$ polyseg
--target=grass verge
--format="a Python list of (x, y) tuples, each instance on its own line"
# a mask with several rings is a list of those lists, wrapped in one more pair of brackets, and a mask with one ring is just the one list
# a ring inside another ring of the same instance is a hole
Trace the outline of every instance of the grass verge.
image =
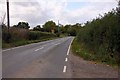
[(16, 41), (11, 43), (7, 43), (3, 42), (2, 45), (2, 49), (5, 49), (19, 46), (26, 45), (27, 44), (36, 43), (49, 40), (57, 39), (59, 37), (56, 37), (52, 38), (45, 38), (38, 40), (24, 40)]
[(73, 54), (74, 54), (81, 57), (85, 60), (92, 61), (99, 63), (110, 65), (116, 68), (119, 68), (120, 70), (120, 65), (119, 67), (117, 63), (114, 63), (113, 65), (112, 60), (109, 60), (105, 62), (103, 62), (104, 57), (103, 55), (103, 59), (99, 58), (97, 54), (93, 54), (92, 51), (90, 51), (84, 47), (84, 44), (81, 44), (77, 42), (76, 37), (73, 41), (72, 46), (72, 50)]

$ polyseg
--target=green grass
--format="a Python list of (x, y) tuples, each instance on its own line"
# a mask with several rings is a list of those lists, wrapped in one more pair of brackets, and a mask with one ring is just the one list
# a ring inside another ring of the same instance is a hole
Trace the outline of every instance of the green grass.
[(4, 49), (14, 47), (20, 46), (33, 43), (36, 43), (49, 40), (56, 39), (59, 37), (54, 37), (52, 38), (45, 38), (37, 40), (22, 40), (16, 41), (9, 43), (7, 43), (3, 42), (2, 45), (3, 50)]
[[(113, 66), (114, 67), (120, 68), (120, 66), (118, 66), (118, 64), (115, 61), (114, 57), (113, 59), (108, 59), (106, 57), (105, 55), (104, 56), (99, 54), (99, 55), (98, 54), (94, 54), (92, 53), (93, 51), (90, 51), (84, 47), (84, 44), (81, 44), (77, 42), (76, 38), (74, 40), (72, 44), (72, 51), (75, 55), (77, 55), (83, 58), (84, 60), (88, 60), (88, 61), (94, 61), (98, 63), (103, 63), (103, 64), (107, 64)], [(106, 60), (105, 62), (104, 60)], [(107, 60), (106, 60), (107, 59)]]
[(86, 60), (94, 60), (95, 58), (95, 56), (91, 54), (81, 46), (83, 46), (83, 44), (79, 45), (79, 44), (76, 40), (76, 38), (75, 38), (72, 44), (72, 50), (75, 54), (80, 56)]

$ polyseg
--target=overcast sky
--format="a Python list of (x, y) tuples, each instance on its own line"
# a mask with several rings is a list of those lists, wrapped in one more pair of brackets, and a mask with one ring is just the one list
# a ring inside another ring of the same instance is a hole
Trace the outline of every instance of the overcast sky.
[[(59, 20), (61, 24), (70, 24), (81, 23), (85, 23), (87, 21), (92, 20), (92, 19), (97, 17), (100, 13), (102, 15), (107, 12), (112, 10), (112, 9), (117, 7), (117, 1), (115, 0), (82, 0), (19, 0), (19, 3), (18, 0), (10, 0), (10, 24), (13, 25), (17, 24), (18, 22), (23, 21), (28, 22), (30, 24), (31, 28), (36, 26), (40, 24), (41, 25), (45, 23), (47, 21), (52, 20), (56, 22), (56, 25), (58, 20)], [(0, 3), (0, 20), (2, 20), (2, 18), (6, 11), (6, 5), (5, 0), (1, 0)], [(6, 19), (5, 22), (6, 24)]]

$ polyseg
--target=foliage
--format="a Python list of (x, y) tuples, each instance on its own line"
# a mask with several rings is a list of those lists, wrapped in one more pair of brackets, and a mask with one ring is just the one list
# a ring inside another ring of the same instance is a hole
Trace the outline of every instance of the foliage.
[(75, 28), (71, 27), (67, 30), (67, 31), (70, 36), (76, 36), (76, 32)]
[(78, 55), (79, 55), (86, 60), (93, 60), (95, 58), (94, 55), (89, 54), (89, 52), (83, 48), (83, 45), (77, 42), (77, 41), (76, 37), (73, 41), (72, 46), (72, 51)]
[(105, 15), (92, 20), (92, 21), (87, 22), (84, 27), (80, 29), (79, 34), (77, 36), (77, 41), (80, 43), (84, 44), (86, 49), (89, 49), (87, 50), (92, 51), (93, 54), (98, 55), (96, 56), (98, 59), (102, 59), (104, 63), (105, 62), (109, 60), (112, 60), (112, 64), (113, 63), (119, 62), (119, 58), (118, 57), (120, 54), (120, 25), (118, 11), (114, 10), (110, 11), (112, 12), (105, 13)]
[(9, 43), (11, 40), (11, 34), (7, 32), (3, 32), (2, 35), (2, 41)]
[(30, 31), (28, 35), (29, 36), (29, 40), (35, 40), (45, 38), (57, 37), (55, 36), (57, 35), (50, 33), (37, 31)]
[(43, 32), (44, 31), (43, 28), (42, 29), (40, 25), (38, 25), (32, 29), (34, 30), (32, 31), (42, 31)]
[(21, 29), (23, 28), (20, 29), (15, 27), (11, 27), (9, 30), (9, 32), (7, 28), (8, 27), (4, 27), (3, 29), (2, 27), (2, 37), (3, 41), (8, 43), (21, 40), (26, 39), (27, 39), (28, 35), (28, 30), (26, 29)]
[(63, 29), (62, 29), (64, 34), (65, 33), (66, 33), (70, 36), (76, 36), (78, 34), (79, 30), (80, 28), (81, 30), (81, 24), (77, 23), (73, 25), (65, 25)]
[(47, 32), (51, 32), (52, 28), (54, 31), (56, 29), (56, 25), (55, 22), (51, 21), (47, 21), (49, 22), (46, 22), (43, 26), (44, 31)]
[(26, 22), (19, 22), (18, 24), (13, 26), (14, 27), (26, 29), (29, 29), (30, 27), (28, 23)]
[(2, 29), (2, 47), (4, 48), (9, 47), (13, 47), (22, 45), (30, 43), (42, 41), (54, 38), (56, 38), (56, 35), (51, 33), (45, 32), (35, 31), (31, 31), (27, 29), (20, 28), (14, 27), (10, 27), (9, 31), (8, 33), (8, 29), (5, 25)]
[[(76, 40), (78, 39), (76, 37), (73, 41), (72, 46), (72, 51), (73, 51), (75, 55), (81, 56), (83, 59), (91, 61), (95, 61), (95, 64), (97, 62), (101, 63), (105, 63), (106, 65), (106, 63), (115, 67), (119, 67), (118, 63), (116, 62), (116, 58), (111, 58), (109, 59), (105, 57), (108, 57), (105, 53), (103, 57), (103, 55), (91, 54), (93, 51), (89, 51), (89, 49), (85, 47), (85, 44), (84, 43), (80, 43)], [(102, 57), (97, 57), (100, 56)], [(102, 49), (103, 49), (103, 48), (102, 47)], [(106, 59), (107, 59), (107, 60), (106, 61)]]

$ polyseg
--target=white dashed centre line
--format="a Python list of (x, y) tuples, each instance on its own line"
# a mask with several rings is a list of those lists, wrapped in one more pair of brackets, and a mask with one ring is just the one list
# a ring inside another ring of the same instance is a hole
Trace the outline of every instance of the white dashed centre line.
[(67, 55), (69, 55), (70, 47), (70, 45), (67, 52)]
[(59, 45), (61, 43), (58, 43), (54, 45)]
[(43, 49), (45, 47), (41, 47), (41, 48), (34, 50), (37, 51)]
[[(72, 39), (68, 48), (67, 55), (69, 55), (70, 49), (73, 39)], [(65, 74), (67, 67), (67, 66), (64, 66), (63, 71)], [(65, 62), (69, 61), (68, 60), (68, 58), (65, 58)]]
[(43, 45), (44, 47), (48, 45)]
[(69, 61), (68, 60), (68, 58), (65, 58), (65, 62)]
[(63, 71), (65, 74), (67, 66), (64, 66)]
[(70, 49), (73, 39), (72, 39), (67, 52), (67, 55), (69, 55)]

